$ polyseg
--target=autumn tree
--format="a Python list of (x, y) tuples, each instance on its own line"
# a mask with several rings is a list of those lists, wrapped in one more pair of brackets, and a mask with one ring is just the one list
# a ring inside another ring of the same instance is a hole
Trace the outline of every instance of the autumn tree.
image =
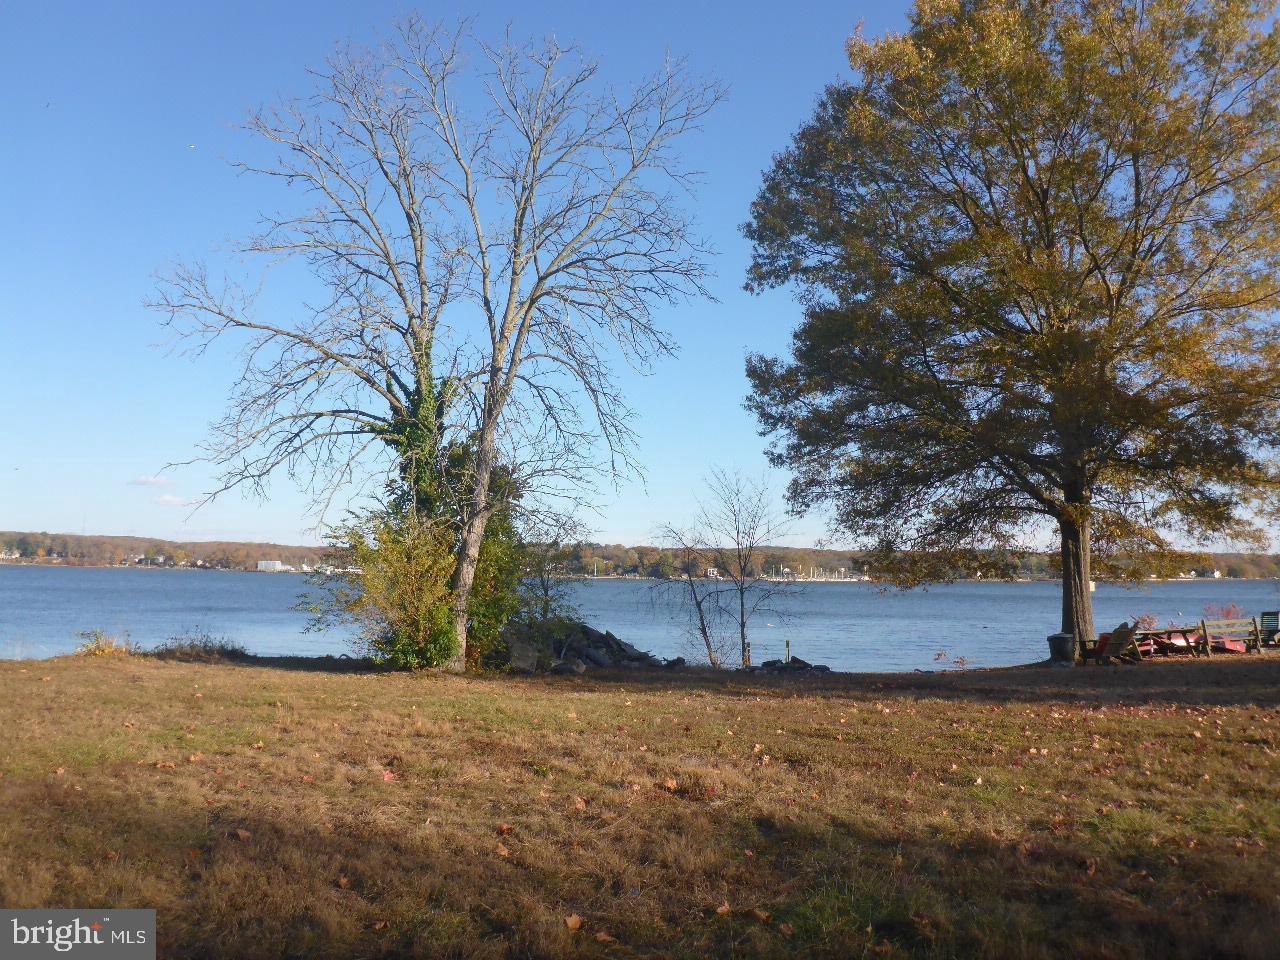
[(340, 53), (318, 72), (311, 96), (253, 115), (247, 127), (277, 158), (243, 167), (290, 188), (294, 206), (270, 218), (243, 252), (266, 263), (289, 257), (308, 269), (316, 286), (294, 304), (258, 298), (255, 287), (214, 280), (202, 264), (180, 266), (162, 287), (157, 305), (198, 352), (220, 338), (238, 337), (246, 359), (226, 417), (215, 426), (206, 456), (223, 470), (220, 490), (257, 487), (278, 471), (298, 476), (324, 504), (354, 480), (387, 472), (409, 491), (418, 522), (447, 523), (453, 546), (449, 582), (455, 641), (449, 663), (460, 670), (465, 658), (471, 595), (489, 522), (499, 513), (574, 489), (591, 471), (629, 467), (629, 411), (609, 365), (616, 356), (642, 367), (673, 348), (654, 318), (654, 305), (703, 293), (704, 255), (681, 201), (691, 182), (674, 149), (721, 97), (717, 86), (695, 80), (675, 61), (624, 90), (604, 84), (598, 65), (555, 43), (480, 43), (466, 27), (450, 31), (411, 19), (378, 51)]
[(991, 557), (1057, 529), (1063, 577), (1061, 628), (1083, 638), (1095, 634), (1088, 581), (1096, 574), (1137, 577), (1183, 543), (1216, 539), (1258, 540), (1257, 518), (1275, 502), (1280, 386), (1277, 262), (1280, 257), (1280, 52), (1271, 4), (1228, 0), (920, 0), (904, 35), (848, 41), (852, 78), (829, 87), (814, 116), (768, 170), (745, 231), (755, 246), (748, 288), (795, 284), (805, 313), (787, 360), (750, 357), (751, 405), (765, 431), (777, 433), (773, 459), (795, 471), (789, 494), (799, 507), (830, 504), (838, 525), (877, 550), (876, 567), (905, 584), (984, 567)]

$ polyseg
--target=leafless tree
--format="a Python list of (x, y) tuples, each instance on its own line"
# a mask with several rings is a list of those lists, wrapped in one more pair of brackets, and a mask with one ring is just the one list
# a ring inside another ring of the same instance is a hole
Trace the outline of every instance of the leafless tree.
[(629, 411), (609, 367), (611, 352), (642, 368), (674, 347), (652, 314), (656, 304), (704, 294), (705, 253), (678, 196), (690, 189), (692, 175), (675, 156), (674, 142), (695, 128), (723, 95), (720, 86), (691, 78), (682, 63), (672, 61), (625, 92), (604, 85), (597, 65), (557, 43), (485, 45), (464, 26), (451, 31), (411, 19), (383, 49), (337, 55), (317, 74), (312, 96), (252, 115), (247, 128), (277, 150), (275, 161), (243, 167), (300, 191), (306, 208), (270, 218), (243, 253), (301, 259), (319, 283), (316, 299), (287, 310), (234, 283), (212, 281), (203, 265), (180, 265), (161, 286), (156, 304), (197, 353), (225, 334), (245, 336), (244, 365), (225, 418), (216, 425), (204, 456), (223, 470), (217, 494), (235, 487), (259, 488), (269, 475), (282, 470), (311, 485), (322, 515), (339, 489), (381, 471), (396, 472), (422, 500), (448, 503), (458, 539), (452, 587), (458, 653), (452, 665), (460, 669), (465, 653), (468, 599), (487, 522), (511, 498), (572, 494), (592, 472), (630, 469)]
[(667, 524), (657, 532), (661, 542), (674, 550), (678, 559), (678, 568), (675, 578), (657, 583), (658, 593), (673, 594), (681, 604), (687, 603), (690, 629), (704, 646), (710, 666), (720, 668), (723, 664), (724, 644), (719, 632), (719, 625), (723, 617), (723, 610), (719, 602), (720, 586), (705, 576), (713, 551), (702, 538), (702, 532), (696, 529), (684, 529)]
[(576, 616), (577, 612), (572, 600), (572, 579), (567, 574), (568, 565), (576, 548), (582, 544), (589, 532), (585, 525), (572, 515), (545, 512), (540, 514), (522, 516), (520, 531), (526, 563), (520, 589), (521, 600), (525, 615), (532, 621), (548, 621), (554, 618)]
[(748, 479), (740, 473), (717, 468), (707, 477), (705, 497), (700, 498), (697, 522), (685, 529), (668, 524), (659, 532), (663, 542), (675, 549), (682, 560), (680, 570), (680, 591), (691, 606), (692, 620), (714, 666), (719, 666), (723, 656), (716, 625), (728, 623), (736, 635), (741, 666), (752, 666), (749, 626), (755, 614), (770, 607), (789, 587), (766, 576), (765, 557), (767, 546), (788, 534), (788, 520), (775, 509), (766, 481)]
[(764, 561), (765, 547), (788, 533), (787, 520), (775, 509), (766, 481), (747, 479), (743, 474), (716, 468), (707, 480), (707, 496), (700, 501), (700, 524), (707, 540), (716, 545), (713, 551), (714, 563), (718, 576), (728, 582), (732, 607), (731, 616), (737, 628), (742, 666), (750, 666), (752, 662), (748, 628), (754, 614), (775, 600), (784, 587), (766, 577)]

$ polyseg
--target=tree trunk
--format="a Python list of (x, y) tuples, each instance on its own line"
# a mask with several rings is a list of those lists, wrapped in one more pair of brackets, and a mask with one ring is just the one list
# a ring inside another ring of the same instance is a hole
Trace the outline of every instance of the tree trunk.
[(453, 599), (453, 616), (457, 647), (454, 657), (444, 666), (446, 670), (456, 673), (464, 673), (466, 665), (467, 636), (469, 624), (469, 602), (488, 519), (489, 484), (495, 458), (493, 435), (489, 431), (481, 439), (475, 465), (476, 471), (470, 505), (459, 543), (457, 563), (451, 584)]
[(1074, 634), (1076, 641), (1076, 657), (1078, 661), (1080, 640), (1092, 640), (1096, 637), (1090, 589), (1091, 569), (1090, 520), (1083, 509), (1073, 510), (1059, 518), (1061, 539), (1062, 601), (1061, 632)]
[(747, 632), (747, 616), (745, 608), (745, 587), (743, 583), (738, 584), (740, 640), (741, 648), (741, 664), (744, 668), (751, 665), (751, 655)]

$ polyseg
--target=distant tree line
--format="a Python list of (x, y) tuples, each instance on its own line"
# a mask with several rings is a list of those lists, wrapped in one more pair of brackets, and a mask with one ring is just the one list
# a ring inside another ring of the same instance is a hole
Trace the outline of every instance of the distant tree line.
[[(567, 551), (561, 566), (563, 574), (575, 576), (635, 576), (659, 578), (680, 577), (682, 560), (679, 549), (660, 546), (582, 543)], [(770, 546), (762, 550), (750, 573), (768, 576), (789, 576), (800, 579), (868, 576), (880, 580), (884, 572), (876, 569), (874, 558), (867, 552), (829, 549)], [(1177, 572), (1212, 577), (1216, 569), (1223, 577), (1250, 579), (1280, 579), (1280, 554), (1213, 553), (1196, 555), (1194, 560)], [(996, 579), (1032, 579), (1055, 580), (1061, 576), (1058, 554), (1046, 552), (997, 553), (991, 568), (997, 571)], [(956, 578), (963, 579), (963, 571), (956, 571)]]
[[(0, 559), (31, 561), (60, 561), (70, 565), (115, 565), (126, 564), (203, 567), (212, 569), (253, 570), (259, 560), (272, 559), (297, 567), (322, 563), (328, 547), (221, 541), (177, 542), (154, 538), (0, 531)], [(680, 550), (666, 546), (583, 543), (556, 549), (553, 573), (559, 576), (621, 576), (671, 578), (681, 576)], [(768, 576), (790, 576), (800, 579), (831, 577), (880, 577), (869, 554), (846, 550), (771, 546), (762, 549), (750, 573)], [(1250, 579), (1280, 579), (1280, 554), (1216, 553), (1200, 555), (1183, 570), (1210, 577), (1216, 569), (1224, 577)], [(1060, 575), (1055, 554), (1026, 552), (1003, 555), (996, 565), (1001, 578), (1055, 579)]]
[(259, 560), (278, 560), (292, 566), (313, 565), (321, 561), (326, 548), (272, 544), (212, 541), (206, 542), (176, 542), (152, 538), (120, 536), (91, 536), (37, 532), (0, 532), (0, 558), (27, 561), (58, 561), (70, 565), (123, 565), (184, 566), (231, 570), (253, 570)]

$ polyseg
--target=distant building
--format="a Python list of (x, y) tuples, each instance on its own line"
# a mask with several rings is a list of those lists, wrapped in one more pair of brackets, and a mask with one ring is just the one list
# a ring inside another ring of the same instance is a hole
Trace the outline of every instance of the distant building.
[(278, 560), (259, 560), (256, 568), (258, 572), (284, 572), (292, 568)]

